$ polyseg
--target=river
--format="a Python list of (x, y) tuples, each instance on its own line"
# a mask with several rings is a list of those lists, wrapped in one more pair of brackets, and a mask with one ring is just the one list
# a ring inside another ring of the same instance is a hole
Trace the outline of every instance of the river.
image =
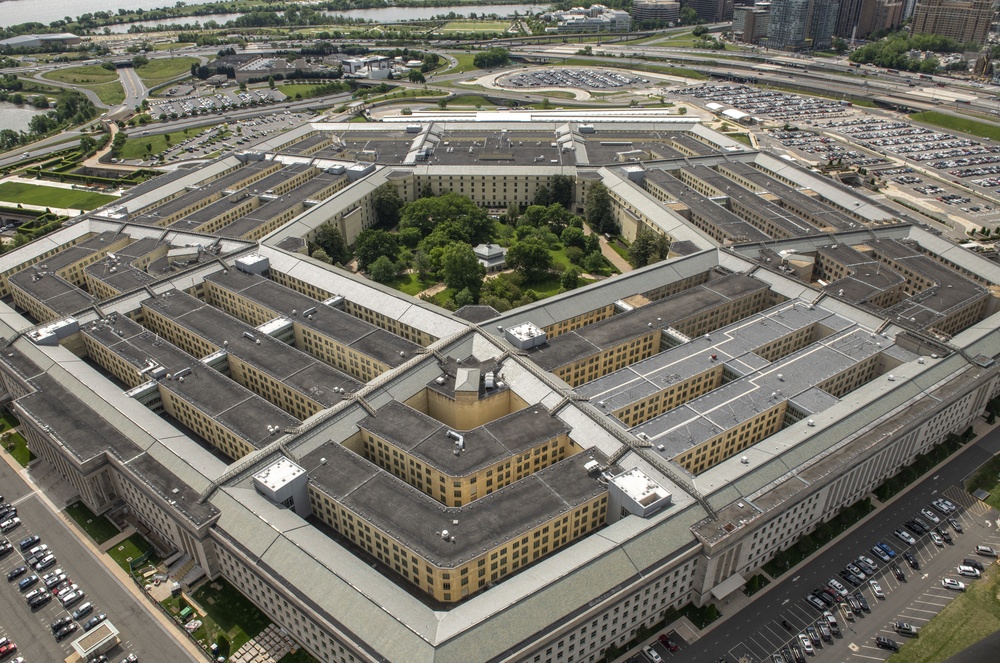
[(5, 102), (0, 102), (0, 130), (5, 129), (9, 129), (17, 131), (28, 131), (30, 122), (33, 117), (39, 114), (47, 112), (47, 110), (40, 110), (28, 105), (18, 105)]
[[(58, 2), (54, 0), (8, 0), (2, 3), (3, 10), (0, 14), (0, 26), (8, 26), (31, 22), (49, 23), (67, 17), (75, 18), (83, 14), (104, 11), (116, 12), (120, 8), (134, 9), (138, 8), (153, 9), (173, 6), (174, 2), (167, 0), (118, 0), (109, 5), (107, 0), (66, 0)], [(511, 15), (516, 11), (521, 15), (545, 11), (546, 5), (502, 5), (488, 4), (433, 7), (392, 7), (349, 10), (342, 12), (323, 12), (329, 14), (382, 22), (427, 19), (452, 12), (460, 16), (466, 16), (470, 13), (483, 14)], [(138, 22), (136, 24), (148, 26), (205, 22), (212, 20), (222, 23), (237, 18), (239, 14), (196, 16)], [(110, 27), (112, 33), (124, 33), (128, 31), (129, 23)]]

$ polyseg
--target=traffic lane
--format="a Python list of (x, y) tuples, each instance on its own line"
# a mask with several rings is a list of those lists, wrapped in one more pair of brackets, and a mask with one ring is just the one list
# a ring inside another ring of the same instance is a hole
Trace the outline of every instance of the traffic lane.
[[(783, 608), (793, 602), (802, 602), (804, 596), (817, 586), (820, 580), (830, 578), (838, 568), (829, 559), (844, 559), (856, 549), (860, 555), (879, 539), (884, 540), (899, 553), (903, 544), (892, 537), (892, 530), (903, 522), (901, 516), (919, 511), (914, 505), (922, 503), (946, 486), (958, 483), (1000, 449), (1000, 434), (995, 430), (973, 441), (970, 447), (954, 457), (935, 474), (915, 484), (905, 498), (896, 501), (875, 514), (872, 519), (837, 543), (821, 556), (806, 563), (793, 577), (780, 577), (768, 592), (732, 616), (688, 648), (688, 660), (715, 663), (722, 652), (728, 651), (748, 633), (760, 633), (773, 621), (772, 616), (780, 614)], [(721, 609), (725, 614), (726, 608), (723, 603)]]
[[(120, 632), (124, 650), (137, 652), (142, 660), (154, 663), (174, 663), (178, 661), (196, 661), (176, 641), (174, 633), (166, 631), (162, 624), (151, 616), (139, 599), (123, 587), (116, 578), (77, 537), (68, 525), (51, 513), (36, 495), (21, 500), (17, 510), (24, 524), (8, 536), (17, 548), (17, 541), (33, 533), (38, 534), (56, 556), (59, 563), (52, 568), (61, 567), (86, 593), (85, 601), (93, 602), (95, 613), (104, 612)], [(69, 613), (55, 599), (34, 614), (21, 597), (14, 582), (12, 587), (0, 587), (3, 600), (12, 603), (10, 611), (4, 602), (4, 626), (8, 623), (7, 614), (19, 619), (16, 637), (10, 638), (18, 644), (21, 654), (29, 661), (53, 661), (66, 659), (70, 644), (79, 634), (64, 641), (65, 649), (56, 645), (48, 625), (57, 617)], [(6, 488), (25, 483), (5, 463), (0, 463), (0, 480)], [(24, 563), (17, 550), (0, 562), (4, 583), (9, 569)]]

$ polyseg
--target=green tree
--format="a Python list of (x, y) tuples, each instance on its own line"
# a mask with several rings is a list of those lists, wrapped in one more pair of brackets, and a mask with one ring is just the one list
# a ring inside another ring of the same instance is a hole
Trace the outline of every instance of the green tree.
[(150, 62), (147, 57), (143, 55), (137, 55), (132, 58), (132, 66), (137, 69), (146, 65)]
[(698, 23), (699, 17), (696, 10), (689, 6), (683, 6), (680, 11), (679, 16), (679, 25), (690, 25)]
[(474, 203), (469, 197), (452, 192), (440, 196), (424, 197), (404, 206), (400, 215), (400, 228), (418, 228), (425, 238), (437, 228), (450, 223), (455, 227), (448, 229), (452, 238), (458, 238), (473, 245), (488, 241), (492, 235), (493, 223), (486, 211)]
[(506, 257), (508, 265), (530, 282), (537, 279), (550, 269), (552, 262), (552, 257), (547, 247), (541, 240), (534, 236), (529, 236), (522, 240), (513, 243), (507, 252)]
[(80, 140), (80, 151), (85, 154), (88, 154), (96, 148), (96, 142), (91, 136), (87, 135), (83, 135)]
[(473, 302), (477, 300), (482, 287), (485, 268), (477, 259), (471, 245), (463, 242), (457, 242), (444, 247), (441, 260), (442, 278), (446, 285), (457, 292), (467, 289), (473, 296)]
[(377, 222), (382, 226), (386, 228), (394, 227), (400, 220), (400, 211), (403, 205), (403, 202), (395, 186), (391, 182), (386, 182), (375, 189), (372, 193), (372, 203)]
[(843, 39), (839, 37), (834, 36), (831, 43), (832, 49), (839, 54), (843, 54), (848, 50), (849, 46), (847, 42)]
[(387, 256), (383, 255), (378, 258), (371, 265), (367, 271), (371, 279), (380, 283), (387, 283), (396, 277), (397, 273), (397, 265)]
[(586, 198), (585, 215), (587, 222), (596, 233), (611, 233), (615, 228), (610, 195), (603, 183), (597, 182), (591, 186)]
[(709, 31), (708, 28), (703, 25), (699, 25), (692, 29), (692, 35), (699, 38), (708, 34)]
[(273, 75), (272, 75), (268, 77), (268, 85), (271, 90), (274, 90), (276, 86), (275, 80)]
[(576, 247), (583, 250), (585, 246), (585, 235), (582, 229), (574, 227), (567, 227), (560, 233), (560, 241), (567, 247)]
[(551, 197), (549, 187), (543, 183), (538, 185), (533, 201), (533, 205), (546, 207), (551, 204)]
[(582, 267), (587, 273), (596, 274), (605, 269), (606, 263), (604, 258), (600, 251), (598, 251), (587, 254), (582, 263)]
[(561, 274), (561, 284), (564, 290), (571, 290), (577, 288), (579, 284), (579, 279), (581, 272), (580, 268), (575, 265), (571, 265)]
[(658, 234), (647, 228), (643, 227), (637, 232), (636, 237), (629, 248), (629, 258), (634, 267), (642, 267), (666, 258), (669, 251), (669, 242), (666, 237)]
[(351, 260), (352, 254), (346, 242), (338, 229), (331, 224), (327, 223), (320, 226), (313, 241), (317, 246), (325, 252), (332, 262), (342, 264), (346, 264)]
[(424, 74), (418, 69), (410, 69), (408, 76), (409, 81), (413, 83), (425, 83), (426, 81)]
[(419, 250), (415, 252), (413, 260), (413, 267), (417, 273), (418, 279), (423, 282), (428, 283), (435, 280), (434, 268), (433, 263), (428, 255), (424, 252)]
[(380, 257), (385, 256), (394, 262), (398, 259), (399, 247), (395, 235), (384, 230), (368, 228), (360, 232), (355, 243), (354, 251), (360, 268), (365, 271)]
[(322, 249), (317, 249), (311, 253), (311, 257), (319, 261), (331, 264), (333, 262), (327, 252)]
[(494, 47), (478, 53), (474, 56), (473, 63), (475, 67), (482, 69), (489, 69), (506, 65), (509, 61), (509, 52), (503, 48)]
[(554, 175), (549, 182), (549, 187), (551, 194), (551, 202), (560, 204), (567, 209), (571, 208), (575, 199), (575, 182), (573, 177), (566, 175)]

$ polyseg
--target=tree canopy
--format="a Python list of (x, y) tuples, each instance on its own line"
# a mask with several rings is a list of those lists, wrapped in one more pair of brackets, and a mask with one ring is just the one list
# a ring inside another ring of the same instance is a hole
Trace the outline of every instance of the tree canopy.
[(629, 248), (629, 257), (634, 267), (642, 267), (667, 258), (669, 251), (669, 241), (666, 236), (657, 234), (646, 227), (639, 229), (634, 240)]
[(494, 47), (480, 52), (474, 56), (473, 63), (475, 67), (487, 69), (506, 65), (509, 61), (509, 53), (507, 49)]
[(597, 182), (591, 186), (586, 198), (585, 215), (587, 222), (596, 233), (607, 233), (615, 230), (615, 223), (612, 211), (610, 195), (603, 183)]
[(532, 281), (537, 279), (550, 269), (552, 262), (552, 257), (546, 245), (537, 237), (533, 235), (512, 244), (507, 251), (506, 259), (509, 266), (519, 273), (523, 275), (526, 280)]
[(487, 241), (491, 238), (493, 223), (486, 211), (478, 206), (470, 198), (451, 192), (440, 196), (423, 197), (404, 206), (400, 216), (400, 229), (417, 228), (425, 238), (441, 225), (450, 222), (456, 226), (464, 236), (463, 240), (474, 246)]
[(441, 260), (442, 277), (445, 284), (457, 292), (468, 290), (472, 297), (472, 304), (478, 299), (486, 271), (482, 264), (477, 259), (471, 245), (463, 242), (456, 242), (443, 248)]
[(382, 226), (388, 228), (394, 227), (400, 220), (400, 210), (403, 205), (402, 201), (395, 186), (388, 181), (375, 189), (372, 193), (372, 203), (377, 221)]
[(395, 235), (384, 230), (368, 228), (362, 231), (357, 238), (354, 249), (360, 269), (367, 270), (380, 257), (385, 256), (395, 263), (399, 253), (399, 246)]

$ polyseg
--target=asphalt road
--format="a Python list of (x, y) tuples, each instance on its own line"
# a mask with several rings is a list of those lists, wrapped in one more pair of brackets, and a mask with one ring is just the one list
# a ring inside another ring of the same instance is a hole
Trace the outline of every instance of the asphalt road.
[(7, 583), (6, 574), (11, 569), (24, 564), (17, 541), (36, 533), (57, 557), (58, 563), (46, 572), (60, 567), (87, 593), (84, 600), (94, 603), (94, 614), (106, 613), (110, 622), (120, 631), (121, 644), (108, 654), (112, 661), (119, 661), (129, 653), (136, 653), (142, 662), (169, 663), (194, 660), (176, 641), (176, 636), (168, 631), (146, 611), (150, 609), (125, 588), (80, 540), (67, 524), (55, 516), (6, 463), (0, 461), (0, 483), (5, 500), (16, 505), (23, 525), (5, 535), (14, 544), (14, 551), (0, 561), (0, 636), (5, 636), (18, 645), (18, 653), (31, 663), (50, 663), (63, 660), (72, 652), (70, 643), (82, 634), (82, 628), (61, 643), (56, 642), (49, 627), (52, 621), (68, 613), (55, 599), (39, 610), (32, 611), (22, 597), (16, 581)]
[[(874, 558), (869, 549), (880, 539), (899, 553), (908, 548), (891, 533), (942, 494), (957, 503), (963, 492), (958, 488), (965, 477), (1000, 450), (1000, 433), (996, 430), (979, 439), (935, 473), (912, 487), (908, 493), (875, 513), (870, 519), (799, 569), (781, 578), (760, 597), (735, 614), (726, 615), (726, 605), (720, 607), (727, 619), (704, 637), (673, 655), (677, 661), (715, 663), (724, 655), (727, 661), (736, 661), (741, 654), (750, 654), (755, 663), (761, 663), (819, 617), (820, 613), (805, 603), (804, 596), (833, 576), (849, 562), (862, 555)], [(960, 512), (965, 534), (953, 533), (954, 545), (937, 548), (925, 534), (911, 549), (920, 561), (921, 571), (912, 571), (899, 556), (900, 566), (908, 576), (906, 582), (898, 583), (880, 560), (876, 578), (886, 593), (886, 600), (878, 601), (867, 586), (862, 586), (872, 611), (850, 624), (838, 617), (844, 636), (818, 649), (812, 660), (828, 662), (841, 661), (884, 660), (890, 652), (875, 648), (873, 637), (879, 634), (903, 643), (904, 638), (893, 633), (890, 624), (900, 620), (921, 626), (956, 596), (940, 586), (941, 577), (957, 578), (955, 567), (977, 544), (986, 543), (997, 549), (1000, 535), (995, 524), (987, 527), (984, 509), (964, 509)], [(789, 631), (781, 626), (782, 619), (789, 621), (795, 630)], [(972, 506), (973, 500), (966, 496), (964, 503)]]

